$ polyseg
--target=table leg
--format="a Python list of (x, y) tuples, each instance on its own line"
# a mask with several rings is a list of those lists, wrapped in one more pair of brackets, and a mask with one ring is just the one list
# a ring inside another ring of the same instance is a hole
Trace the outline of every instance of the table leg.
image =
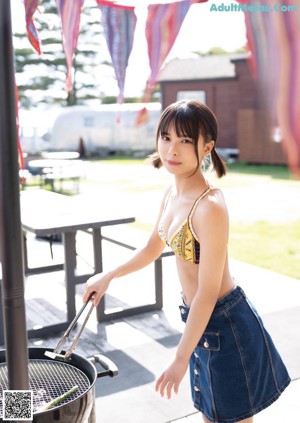
[[(93, 240), (94, 262), (94, 267), (95, 273), (101, 273), (103, 270), (102, 248), (102, 239), (101, 228), (94, 228), (93, 231)], [(105, 314), (105, 295), (104, 295), (101, 300), (98, 306), (96, 311), (97, 313), (97, 320), (98, 322), (102, 321)]]
[(62, 234), (64, 249), (64, 253), (65, 261), (64, 265), (65, 273), (66, 295), (67, 305), (67, 315), (69, 322), (74, 318), (76, 314), (76, 310), (75, 297), (76, 289), (75, 270), (77, 265), (76, 256), (76, 232), (67, 232)]
[(163, 308), (163, 290), (162, 277), (163, 279), (162, 270), (162, 258), (160, 257), (156, 260), (155, 261), (154, 265), (155, 273), (155, 304), (159, 310)]
[(93, 243), (94, 261), (94, 265), (95, 273), (100, 273), (103, 271), (102, 250), (102, 241), (101, 228), (94, 228), (93, 231)]
[(42, 273), (46, 272), (62, 270), (64, 268), (62, 263), (42, 266), (31, 268), (29, 268), (28, 259), (27, 237), (27, 235), (25, 231), (23, 231), (23, 259), (24, 275), (29, 275)]

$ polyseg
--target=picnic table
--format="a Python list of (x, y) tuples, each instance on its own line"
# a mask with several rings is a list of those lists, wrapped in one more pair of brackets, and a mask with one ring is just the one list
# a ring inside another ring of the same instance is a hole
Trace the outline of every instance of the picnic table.
[(41, 153), (41, 157), (45, 159), (65, 160), (69, 160), (78, 159), (80, 155), (79, 154), (78, 152), (70, 151), (66, 151), (50, 152), (46, 152), (46, 151)]
[(60, 181), (60, 189), (62, 192), (62, 187), (63, 181), (70, 180), (76, 183), (76, 188), (78, 192), (79, 182), (82, 175), (82, 161), (77, 159), (76, 153), (70, 154), (72, 153), (47, 153), (47, 155), (44, 154), (41, 159), (28, 160), (28, 170), (31, 174), (40, 178), (41, 184), (50, 185), (53, 191), (54, 190), (56, 181)]
[[(66, 196), (41, 189), (33, 189), (20, 192), (22, 230), (25, 232), (28, 231), (33, 233), (37, 236), (45, 236), (61, 234), (64, 250), (64, 260), (63, 267), (65, 274), (66, 300), (67, 306), (67, 321), (28, 331), (28, 337), (43, 336), (65, 330), (73, 319), (76, 314), (75, 297), (75, 289), (77, 284), (84, 283), (91, 276), (96, 273), (102, 272), (103, 268), (102, 263), (102, 241), (101, 228), (107, 226), (111, 226), (129, 223), (135, 221), (134, 217), (123, 213), (122, 210), (112, 210), (106, 209), (99, 213), (99, 210), (93, 211), (93, 207), (74, 207), (74, 203), (71, 198)], [(91, 231), (93, 245), (94, 267), (92, 274), (78, 275), (76, 271), (77, 266), (76, 247), (76, 233), (81, 230), (87, 230)], [(57, 270), (57, 265), (30, 269), (27, 262), (27, 253), (26, 240), (25, 238), (24, 248), (25, 274)], [(104, 299), (97, 308), (97, 317), (100, 322), (104, 314)]]

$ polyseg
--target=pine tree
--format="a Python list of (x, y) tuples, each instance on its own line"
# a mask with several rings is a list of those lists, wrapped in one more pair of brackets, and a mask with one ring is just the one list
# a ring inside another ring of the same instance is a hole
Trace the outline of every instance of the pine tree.
[(110, 61), (101, 62), (101, 51), (107, 51), (100, 21), (100, 11), (95, 2), (85, 1), (81, 17), (80, 30), (77, 47), (73, 64), (73, 90), (68, 94), (65, 89), (66, 73), (66, 59), (62, 44), (61, 24), (57, 9), (55, 0), (43, 0), (39, 8), (41, 13), (37, 12), (34, 20), (39, 33), (42, 52), (41, 57), (36, 53), (29, 43), (24, 32), (14, 33), (16, 79), (19, 91), (19, 99), (21, 107), (27, 109), (43, 105), (47, 107), (54, 105), (67, 106), (79, 104), (88, 104), (92, 102), (99, 104), (103, 92), (96, 77), (103, 67), (109, 67), (109, 72), (113, 73)]

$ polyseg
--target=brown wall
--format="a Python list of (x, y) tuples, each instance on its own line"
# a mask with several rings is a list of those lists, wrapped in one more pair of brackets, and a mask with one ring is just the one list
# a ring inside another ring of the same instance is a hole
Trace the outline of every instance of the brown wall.
[(252, 75), (248, 60), (242, 59), (244, 60), (234, 60), (237, 78), (237, 86), (239, 101), (238, 109), (257, 109), (261, 108), (261, 103), (259, 98), (257, 86), (255, 81)]
[(268, 116), (268, 114), (260, 110), (247, 109), (239, 110), (238, 117), (238, 147), (240, 151), (238, 160), (252, 163), (287, 164), (287, 157), (283, 150), (281, 143), (277, 143), (272, 140), (271, 133)]

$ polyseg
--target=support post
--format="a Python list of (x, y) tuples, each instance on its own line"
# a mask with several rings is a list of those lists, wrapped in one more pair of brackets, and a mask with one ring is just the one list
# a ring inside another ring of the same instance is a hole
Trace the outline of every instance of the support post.
[(0, 258), (2, 265), (2, 289), (7, 369), (8, 367), (8, 384), (10, 390), (28, 390), (28, 362), (27, 339), (24, 291), (23, 257), (22, 252), (22, 234), (20, 212), (19, 173), (17, 139), (14, 64), (14, 57), (12, 39), (11, 12), (10, 0), (0, 1)]

